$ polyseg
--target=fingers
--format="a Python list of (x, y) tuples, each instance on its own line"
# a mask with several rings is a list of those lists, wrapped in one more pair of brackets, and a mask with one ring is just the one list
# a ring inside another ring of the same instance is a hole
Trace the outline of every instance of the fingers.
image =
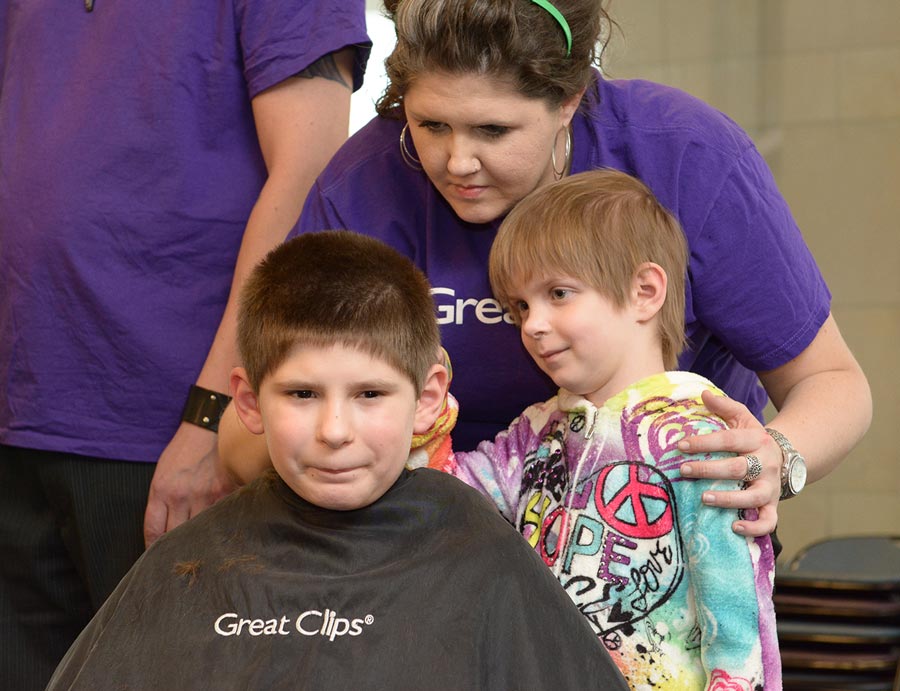
[(777, 524), (777, 506), (780, 493), (781, 451), (765, 431), (763, 427), (744, 405), (727, 397), (704, 391), (702, 397), (707, 408), (726, 422), (728, 429), (702, 435), (687, 437), (678, 443), (679, 450), (685, 453), (699, 454), (708, 453), (734, 453), (730, 458), (687, 462), (681, 466), (681, 476), (700, 479), (747, 481), (751, 469), (756, 476), (743, 490), (704, 491), (702, 495), (703, 504), (726, 509), (758, 509), (756, 518), (743, 518), (733, 523), (732, 528), (738, 534), (755, 537), (771, 533)]
[(732, 428), (699, 435), (686, 437), (678, 442), (678, 449), (683, 453), (698, 453), (729, 452), (739, 455), (749, 453), (756, 453), (758, 449), (770, 448), (774, 451), (774, 443), (761, 425), (754, 419), (755, 427)]
[(148, 547), (164, 533), (174, 529), (212, 504), (227, 493), (223, 490), (214, 497), (204, 493), (188, 495), (182, 491), (166, 494), (162, 492), (151, 491), (151, 495), (145, 512), (144, 529), (145, 546)]
[[(769, 534), (775, 529), (777, 521), (777, 493), (780, 489), (780, 484), (759, 480), (746, 489), (726, 491), (707, 491), (702, 493), (701, 500), (705, 505), (724, 509), (748, 511), (750, 515), (732, 523), (733, 532), (746, 536), (755, 537)], [(774, 501), (771, 497), (774, 491), (775, 495)]]
[[(762, 490), (766, 492), (764, 501), (757, 506), (777, 500), (780, 494), (781, 452), (768, 435), (763, 432), (762, 446), (737, 450), (740, 455), (722, 459), (684, 462), (679, 470), (683, 477), (713, 480), (717, 479), (722, 480), (752, 481), (749, 485), (755, 490)], [(729, 448), (722, 443), (715, 443), (714, 439), (708, 451), (711, 453)], [(708, 439), (720, 433), (715, 433), (695, 438), (699, 445), (708, 443)], [(737, 508), (752, 508), (740, 504)]]
[(718, 491), (707, 491), (702, 493), (701, 500), (705, 505), (726, 509), (738, 509), (743, 510), (758, 509), (756, 517), (743, 518), (733, 523), (731, 528), (738, 534), (754, 537), (765, 535), (770, 533), (776, 528), (778, 496), (780, 491), (780, 483), (769, 478), (760, 478), (744, 490)]
[(186, 424), (181, 426), (173, 439), (160, 456), (150, 489), (144, 523), (144, 545), (149, 546), (164, 533), (175, 528), (232, 491), (235, 487), (233, 480), (218, 459), (215, 436), (206, 430)]
[(153, 543), (165, 532), (168, 511), (165, 503), (155, 498), (151, 492), (145, 512), (143, 533), (144, 537), (145, 549)]
[(708, 390), (701, 392), (702, 401), (709, 411), (729, 422), (729, 426), (733, 426), (730, 421), (737, 420), (756, 419), (745, 405), (733, 399), (726, 396), (716, 394)]
[(161, 472), (158, 465), (152, 484), (145, 513), (144, 528), (145, 547), (148, 547), (163, 534), (183, 523), (213, 503), (214, 499), (201, 492), (193, 492), (186, 486), (185, 477), (181, 475), (175, 475), (182, 483), (170, 481), (169, 476)]
[(193, 515), (200, 512), (194, 510), (187, 502), (184, 501), (174, 504), (169, 504), (167, 508), (166, 532), (172, 530), (188, 520)]
[(749, 537), (758, 537), (770, 534), (775, 530), (777, 522), (777, 510), (776, 505), (769, 504), (759, 509), (758, 516), (755, 520), (747, 519), (742, 519), (733, 523), (732, 528), (735, 533)]
[(773, 486), (769, 482), (760, 480), (745, 489), (740, 490), (706, 491), (702, 493), (701, 499), (705, 505), (729, 509), (754, 509), (772, 503)]
[[(777, 505), (780, 492), (780, 476), (778, 467), (763, 465), (760, 475), (743, 489), (737, 490), (705, 491), (702, 495), (703, 502), (708, 505), (734, 509), (748, 509), (766, 506), (770, 504)], [(738, 456), (722, 460), (685, 463), (681, 468), (682, 476), (700, 479), (717, 479), (746, 480), (748, 469), (747, 456)]]
[(747, 463), (744, 456), (737, 456), (720, 460), (708, 460), (684, 463), (681, 467), (681, 475), (685, 477), (705, 479), (743, 480), (747, 472)]

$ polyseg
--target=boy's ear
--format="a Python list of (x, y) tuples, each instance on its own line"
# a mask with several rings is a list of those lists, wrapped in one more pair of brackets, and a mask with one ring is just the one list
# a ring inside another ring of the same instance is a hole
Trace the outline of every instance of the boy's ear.
[(637, 310), (639, 321), (648, 321), (654, 317), (662, 307), (665, 301), (667, 293), (667, 276), (665, 270), (655, 262), (643, 262), (636, 270), (632, 279), (631, 298), (633, 307)]
[(413, 433), (418, 434), (423, 434), (429, 430), (442, 411), (449, 385), (449, 375), (447, 369), (442, 364), (435, 364), (429, 369), (422, 392), (419, 397), (415, 413)]
[(249, 382), (246, 371), (243, 367), (237, 367), (232, 370), (230, 381), (230, 392), (233, 398), (232, 402), (240, 419), (248, 430), (254, 434), (262, 434), (264, 430), (257, 396)]

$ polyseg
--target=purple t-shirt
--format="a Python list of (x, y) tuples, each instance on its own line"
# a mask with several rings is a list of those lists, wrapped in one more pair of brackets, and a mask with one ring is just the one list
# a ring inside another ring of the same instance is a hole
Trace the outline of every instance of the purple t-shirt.
[(266, 177), (249, 100), (331, 52), (358, 43), (354, 87), (360, 86), (369, 48), (362, 0), (250, 0), (125, 2), (97, 0), (91, 14), (81, 2), (30, 1), (0, 3), (0, 273), (0, 443), (128, 460), (155, 461), (177, 427), (188, 389), (202, 366), (227, 298), (235, 259), (248, 216)]
[[(747, 135), (730, 119), (702, 102), (678, 90), (644, 81), (597, 81), (596, 92), (574, 119), (572, 173), (609, 166), (641, 178), (682, 223), (690, 251), (687, 290), (686, 328), (690, 346), (680, 359), (679, 368), (701, 374), (760, 416), (766, 397), (755, 373), (782, 365), (800, 353), (812, 340), (829, 313), (830, 293), (768, 168)], [(499, 222), (479, 226), (460, 221), (424, 175), (404, 164), (397, 145), (402, 122), (376, 118), (343, 146), (314, 186), (294, 233), (343, 227), (379, 237), (410, 257), (432, 281), (444, 343), (454, 363), (453, 391), (460, 403), (460, 421), (453, 434), (456, 449), (473, 448), (477, 441), (490, 438), (530, 404), (549, 398), (556, 389), (531, 361), (512, 326), (491, 296), (486, 267), (489, 250)]]

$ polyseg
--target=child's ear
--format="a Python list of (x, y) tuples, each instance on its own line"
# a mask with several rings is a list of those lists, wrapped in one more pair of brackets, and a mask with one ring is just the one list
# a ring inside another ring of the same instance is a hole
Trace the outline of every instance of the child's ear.
[(241, 421), (252, 434), (262, 434), (264, 430), (259, 405), (259, 400), (250, 383), (245, 368), (237, 367), (232, 370), (230, 381), (230, 391), (233, 399), (232, 403)]
[(414, 434), (423, 434), (429, 430), (442, 411), (449, 384), (449, 377), (447, 369), (442, 364), (435, 364), (429, 369), (422, 392), (418, 398), (414, 421)]
[(667, 293), (667, 276), (665, 270), (655, 262), (644, 262), (636, 269), (632, 282), (631, 301), (638, 313), (639, 321), (647, 321), (653, 318), (663, 306)]

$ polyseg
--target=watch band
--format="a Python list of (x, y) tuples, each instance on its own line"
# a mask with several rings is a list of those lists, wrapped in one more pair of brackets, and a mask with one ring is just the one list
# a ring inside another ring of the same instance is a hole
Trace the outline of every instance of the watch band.
[(781, 433), (777, 430), (766, 427), (765, 430), (779, 446), (782, 450), (783, 454), (787, 455), (789, 453), (796, 452), (796, 451), (788, 439)]
[(191, 385), (182, 415), (182, 421), (196, 425), (217, 433), (220, 419), (226, 407), (231, 400), (230, 396), (195, 385)]
[[(779, 446), (782, 452), (781, 487), (780, 499), (784, 500), (792, 497), (799, 493), (803, 488), (806, 476), (805, 467), (805, 460), (786, 437), (777, 430), (769, 428), (764, 429)], [(802, 477), (798, 489), (793, 488), (792, 475), (796, 466), (801, 466), (796, 469)]]

